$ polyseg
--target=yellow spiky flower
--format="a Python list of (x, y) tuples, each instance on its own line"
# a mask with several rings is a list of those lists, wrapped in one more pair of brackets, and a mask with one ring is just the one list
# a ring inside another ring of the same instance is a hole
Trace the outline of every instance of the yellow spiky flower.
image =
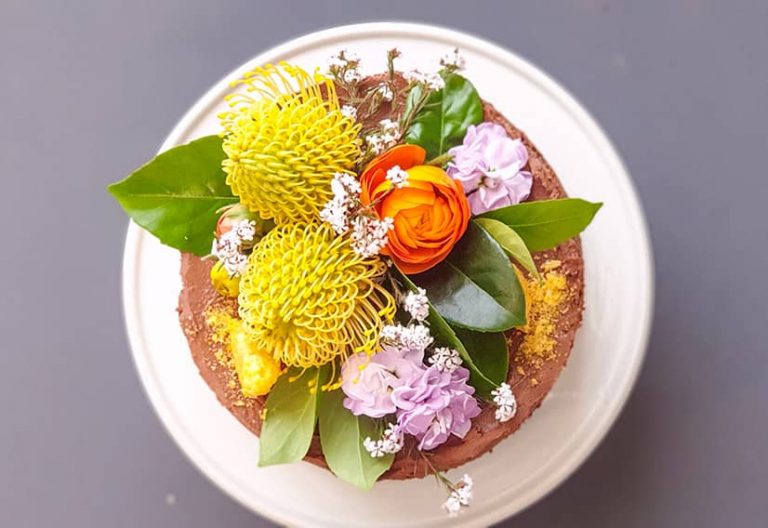
[(337, 236), (327, 223), (296, 223), (275, 228), (262, 239), (252, 254), (240, 282), (239, 314), (252, 338), (286, 365), (304, 368), (323, 365), (336, 358), (360, 352), (375, 353), (381, 327), (393, 320), (395, 309), (394, 298), (376, 281), (385, 273), (386, 265), (379, 259), (364, 258), (353, 250), (349, 238)]
[(333, 81), (317, 73), (312, 76), (300, 68), (284, 63), (257, 68), (235, 83), (244, 85), (247, 92), (228, 96), (232, 110), (220, 115), (224, 132), (223, 147), (228, 157), (223, 163), (228, 183), (244, 205), (265, 219), (274, 219), (278, 225), (300, 221), (312, 221), (332, 196), (330, 183), (336, 172), (351, 173), (360, 153), (359, 124), (342, 114)]

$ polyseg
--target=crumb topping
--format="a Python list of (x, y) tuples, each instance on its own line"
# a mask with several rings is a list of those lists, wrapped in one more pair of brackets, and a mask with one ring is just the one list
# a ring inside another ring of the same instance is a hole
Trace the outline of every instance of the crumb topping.
[(528, 363), (538, 367), (544, 362), (554, 357), (557, 341), (554, 335), (557, 328), (557, 321), (563, 305), (568, 297), (568, 288), (566, 276), (556, 271), (561, 266), (561, 262), (557, 260), (551, 260), (541, 264), (542, 278), (538, 281), (530, 280), (526, 286), (526, 291), (530, 300), (530, 307), (527, 324), (520, 329), (524, 335), (518, 354)]

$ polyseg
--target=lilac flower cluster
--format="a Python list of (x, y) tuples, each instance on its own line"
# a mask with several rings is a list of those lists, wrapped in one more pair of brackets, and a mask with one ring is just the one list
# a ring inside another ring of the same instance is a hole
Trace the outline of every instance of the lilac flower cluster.
[(450, 149), (449, 153), (453, 158), (447, 168), (447, 173), (454, 179), (462, 183), (473, 214), (480, 214), (487, 211), (518, 203), (528, 198), (532, 185), (532, 173), (523, 170), (529, 159), (527, 149), (520, 139), (511, 139), (503, 127), (495, 123), (485, 122), (476, 126), (472, 125), (468, 128), (462, 144)]
[(452, 435), (462, 438), (467, 434), (471, 426), (471, 419), (480, 414), (480, 408), (474, 396), (474, 388), (468, 385), (469, 371), (461, 366), (450, 370), (440, 370), (436, 365), (424, 365), (424, 349), (401, 347), (386, 345), (380, 352), (370, 357), (362, 353), (349, 357), (342, 370), (342, 389), (346, 395), (343, 405), (354, 414), (380, 418), (389, 414), (396, 414), (399, 433), (414, 435), (419, 442), (418, 449), (431, 450), (443, 443)]

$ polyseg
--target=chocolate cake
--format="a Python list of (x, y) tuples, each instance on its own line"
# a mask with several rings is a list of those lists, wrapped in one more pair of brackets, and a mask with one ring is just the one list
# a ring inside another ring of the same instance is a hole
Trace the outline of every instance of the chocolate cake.
[[(529, 325), (525, 328), (508, 331), (506, 336), (510, 359), (508, 381), (515, 391), (518, 409), (514, 418), (506, 422), (495, 420), (493, 406), (484, 404), (481, 414), (472, 420), (472, 428), (463, 440), (454, 437), (428, 454), (431, 464), (438, 470), (445, 470), (459, 466), (490, 451), (502, 440), (517, 430), (541, 403), (554, 384), (567, 361), (573, 345), (575, 334), (581, 323), (583, 304), (583, 264), (580, 240), (574, 238), (551, 250), (534, 254), (534, 260), (544, 275), (551, 274), (558, 299), (553, 303), (551, 291), (532, 296)], [(222, 297), (211, 285), (209, 275), (213, 262), (182, 252), (181, 271), (183, 283), (178, 309), (181, 325), (188, 340), (193, 358), (203, 378), (223, 405), (245, 426), (257, 436), (260, 431), (264, 398), (244, 398), (234, 371), (209, 314), (223, 311), (232, 315), (237, 315), (237, 300)], [(528, 170), (533, 174), (533, 185), (529, 201), (567, 197), (555, 173), (531, 141), (488, 102), (484, 102), (484, 120), (501, 124), (512, 138), (521, 138), (529, 152)], [(416, 452), (414, 439), (410, 437), (383, 478), (396, 479), (420, 478), (432, 472), (423, 457)], [(304, 460), (326, 468), (319, 441), (316, 436)], [(396, 114), (403, 102), (401, 98), (370, 117), (371, 122)], [(537, 283), (529, 282), (531, 288), (546, 287), (547, 280)], [(377, 83), (380, 76), (367, 78), (364, 83)]]

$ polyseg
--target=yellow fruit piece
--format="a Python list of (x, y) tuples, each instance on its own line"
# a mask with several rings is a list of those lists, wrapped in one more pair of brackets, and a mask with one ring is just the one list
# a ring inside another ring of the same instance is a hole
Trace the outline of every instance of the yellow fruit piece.
[(239, 379), (243, 396), (248, 397), (255, 397), (267, 394), (282, 373), (280, 363), (273, 358), (271, 354), (259, 348), (248, 336), (243, 325), (240, 321), (234, 321), (230, 333), (230, 347), (236, 372)]
[(220, 294), (224, 296), (233, 298), (238, 296), (240, 290), (239, 286), (240, 282), (240, 275), (231, 277), (220, 261), (218, 262), (211, 268), (210, 277), (211, 283)]

